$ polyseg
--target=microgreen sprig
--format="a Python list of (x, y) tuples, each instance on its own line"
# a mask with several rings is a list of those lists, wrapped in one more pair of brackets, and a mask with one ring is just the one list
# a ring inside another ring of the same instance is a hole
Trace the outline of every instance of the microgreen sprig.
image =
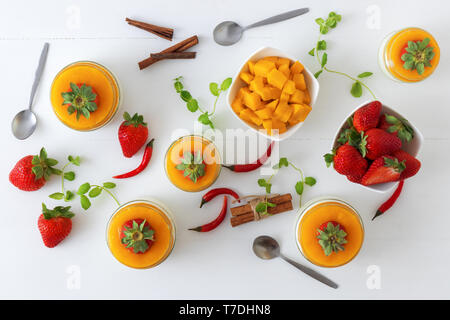
[(257, 204), (255, 208), (255, 211), (263, 215), (268, 214), (268, 207), (275, 207), (276, 205), (268, 201), (268, 196), (271, 192), (272, 182), (273, 177), (277, 174), (280, 169), (284, 167), (291, 167), (300, 174), (300, 179), (295, 185), (295, 190), (299, 197), (299, 207), (301, 207), (302, 201), (302, 197), (304, 190), (305, 185), (312, 186), (316, 185), (316, 179), (310, 176), (304, 177), (303, 171), (295, 165), (285, 157), (281, 157), (277, 165), (272, 166), (275, 171), (267, 180), (262, 178), (258, 180), (258, 185), (265, 188), (265, 200)]
[(75, 172), (71, 171), (65, 172), (65, 169), (70, 165), (80, 166), (81, 160), (82, 159), (78, 156), (75, 157), (70, 155), (69, 154), (68, 159), (69, 162), (64, 165), (60, 171), (61, 171), (60, 176), (61, 174), (61, 192), (56, 192), (48, 196), (51, 198), (56, 200), (60, 200), (65, 199), (63, 200), (67, 202), (72, 200), (75, 198), (75, 194), (72, 191), (68, 190), (66, 192), (64, 185), (65, 180), (72, 181), (75, 179)]
[(213, 123), (211, 119), (214, 115), (216, 110), (216, 106), (221, 93), (226, 91), (230, 86), (232, 82), (232, 78), (227, 78), (222, 82), (220, 87), (218, 83), (212, 82), (209, 84), (209, 88), (212, 95), (216, 97), (214, 103), (212, 112), (208, 112), (200, 107), (197, 100), (193, 98), (189, 91), (185, 90), (182, 81), (184, 77), (180, 76), (174, 79), (174, 87), (177, 93), (179, 93), (182, 100), (186, 102), (187, 109), (193, 113), (200, 111), (201, 113), (198, 119), (199, 122), (210, 127), (211, 129), (215, 128)]
[(104, 191), (110, 195), (114, 200), (120, 207), (120, 203), (117, 199), (108, 189), (114, 189), (116, 186), (116, 184), (111, 182), (105, 182), (102, 186), (98, 185), (90, 184), (88, 181), (79, 187), (77, 193), (80, 197), (80, 202), (83, 209), (86, 210), (91, 207), (91, 202), (88, 198), (94, 198), (100, 195)]
[(321, 36), (327, 34), (330, 30), (335, 28), (342, 19), (342, 16), (331, 11), (326, 19), (318, 18), (314, 21), (319, 25), (319, 29), (320, 33), (315, 47), (308, 52), (310, 56), (315, 56), (319, 65), (320, 65), (320, 69), (313, 75), (317, 78), (324, 71), (341, 75), (346, 77), (354, 81), (351, 88), (350, 92), (354, 97), (358, 98), (362, 96), (363, 91), (363, 87), (367, 89), (373, 97), (375, 99), (376, 99), (375, 95), (370, 89), (362, 80), (363, 79), (369, 77), (374, 73), (370, 72), (365, 72), (361, 73), (356, 77), (351, 76), (346, 73), (334, 70), (327, 68), (328, 59), (327, 48), (327, 43), (325, 40), (321, 40)]

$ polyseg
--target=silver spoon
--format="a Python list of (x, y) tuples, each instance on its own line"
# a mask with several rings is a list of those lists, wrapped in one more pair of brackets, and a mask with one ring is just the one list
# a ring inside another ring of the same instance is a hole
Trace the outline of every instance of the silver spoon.
[(253, 243), (253, 251), (259, 258), (264, 259), (271, 259), (277, 257), (281, 257), (281, 258), (300, 270), (311, 277), (335, 289), (338, 288), (338, 285), (329, 279), (315, 271), (294, 261), (280, 253), (280, 247), (277, 241), (273, 238), (269, 236), (263, 235), (256, 238)]
[(45, 43), (41, 54), (38, 67), (35, 74), (35, 77), (30, 97), (28, 109), (23, 110), (18, 113), (14, 118), (12, 122), (12, 131), (14, 135), (17, 139), (23, 140), (29, 137), (35, 130), (37, 124), (37, 120), (36, 116), (31, 109), (36, 91), (44, 68), (46, 59), (48, 54), (49, 44)]
[(271, 17), (255, 23), (245, 27), (241, 26), (235, 22), (231, 21), (225, 21), (217, 25), (213, 31), (213, 35), (215, 42), (221, 45), (225, 46), (229, 46), (234, 44), (238, 42), (241, 38), (244, 31), (252, 28), (266, 25), (271, 24), (289, 19), (309, 12), (309, 8), (303, 8), (287, 12)]

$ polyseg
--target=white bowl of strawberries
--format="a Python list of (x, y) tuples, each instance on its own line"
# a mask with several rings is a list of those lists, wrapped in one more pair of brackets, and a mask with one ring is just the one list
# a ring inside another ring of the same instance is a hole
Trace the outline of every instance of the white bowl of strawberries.
[(378, 101), (369, 101), (358, 106), (341, 124), (335, 136), (332, 147), (332, 152), (324, 156), (327, 166), (333, 165), (336, 172), (346, 177), (349, 181), (360, 184), (364, 188), (379, 192), (386, 192), (392, 189), (399, 181), (412, 177), (419, 171), (421, 164), (416, 158), (423, 143), (423, 136), (417, 128), (396, 111)]

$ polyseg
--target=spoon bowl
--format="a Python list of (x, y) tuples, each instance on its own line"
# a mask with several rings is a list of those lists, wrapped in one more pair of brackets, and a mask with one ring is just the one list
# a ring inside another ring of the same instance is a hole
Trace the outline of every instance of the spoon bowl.
[(32, 135), (35, 130), (37, 123), (37, 119), (35, 114), (29, 109), (26, 109), (19, 112), (14, 118), (12, 122), (12, 131), (14, 136), (19, 140), (23, 140), (27, 138)]
[(262, 259), (269, 260), (267, 259), (272, 259), (280, 256), (280, 247), (277, 241), (273, 238), (269, 236), (259, 236), (254, 240), (253, 245), (253, 250), (256, 255), (257, 256)]
[(224, 21), (216, 26), (213, 32), (213, 36), (216, 43), (224, 46), (228, 46), (232, 45), (236, 43), (241, 39), (244, 29), (238, 24), (232, 21)]

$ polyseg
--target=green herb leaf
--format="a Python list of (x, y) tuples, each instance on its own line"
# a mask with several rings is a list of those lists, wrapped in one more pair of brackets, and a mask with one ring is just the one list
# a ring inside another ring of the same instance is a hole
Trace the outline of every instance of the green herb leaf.
[(192, 98), (191, 94), (187, 91), (186, 90), (182, 90), (180, 93), (180, 97), (186, 102), (187, 102), (192, 99)]
[(88, 182), (83, 184), (79, 187), (79, 188), (77, 192), (78, 195), (83, 195), (89, 191), (91, 187), (91, 186)]
[(255, 210), (258, 213), (263, 213), (267, 211), (267, 203), (265, 202), (260, 202), (256, 205)]
[(56, 200), (60, 200), (64, 198), (64, 194), (59, 192), (55, 192), (57, 193), (54, 193), (48, 196), (51, 198)]
[(258, 179), (258, 185), (262, 187), (265, 187), (267, 185), (267, 181), (266, 180), (261, 178), (262, 179)]
[(317, 46), (317, 50), (321, 51), (322, 50), (326, 50), (327, 48), (327, 44), (325, 40), (320, 40), (322, 41), (318, 41)]
[(324, 67), (327, 63), (327, 53), (324, 53), (322, 57), (321, 63), (321, 67), (324, 68)]
[(302, 181), (298, 181), (295, 186), (295, 189), (298, 195), (302, 195), (304, 189), (304, 185)]
[(66, 194), (64, 198), (64, 201), (68, 202), (72, 200), (72, 198), (73, 200), (75, 196), (73, 192), (69, 191), (66, 191)]
[(305, 180), (305, 184), (309, 186), (314, 186), (316, 183), (316, 179), (312, 177), (306, 177)]
[(208, 112), (206, 112), (202, 114), (198, 117), (198, 121), (201, 123), (205, 125), (209, 125), (212, 124), (211, 120), (210, 120)]
[(187, 106), (188, 110), (192, 112), (196, 112), (199, 108), (199, 107), (198, 103), (196, 99), (192, 99), (187, 102)]
[(226, 91), (230, 86), (232, 82), (232, 78), (227, 78), (222, 82), (220, 87), (221, 91)]
[(75, 178), (75, 172), (71, 171), (67, 172), (65, 172), (64, 175), (64, 179), (68, 180), (69, 181), (73, 181)]
[(350, 91), (353, 96), (357, 98), (358, 98), (362, 96), (362, 87), (359, 81), (356, 81), (352, 86)]
[(174, 87), (177, 93), (180, 93), (183, 89), (183, 84), (179, 81), (175, 81), (174, 83)]
[(309, 55), (314, 56), (315, 56), (315, 49), (317, 48), (315, 48), (311, 49), (308, 53)]
[(324, 70), (321, 70), (317, 71), (314, 75), (315, 78), (317, 79), (319, 76), (323, 71)]
[(100, 195), (102, 191), (102, 189), (98, 187), (96, 187), (91, 190), (90, 189), (89, 196), (89, 197), (94, 198)]
[(211, 82), (209, 85), (210, 92), (215, 96), (219, 96), (220, 92), (219, 94), (218, 84), (214, 82)]
[(371, 72), (364, 72), (360, 74), (359, 73), (358, 78), (363, 78), (371, 76), (373, 73)]
[(103, 182), (103, 187), (108, 189), (112, 189), (116, 187), (116, 184), (111, 182), (105, 182), (104, 184)]
[(265, 187), (267, 195), (268, 194), (272, 193), (271, 192), (272, 183), (271, 185), (271, 183), (267, 183)]
[(86, 210), (90, 208), (91, 204), (90, 200), (84, 195), (80, 195), (80, 202), (83, 209)]

